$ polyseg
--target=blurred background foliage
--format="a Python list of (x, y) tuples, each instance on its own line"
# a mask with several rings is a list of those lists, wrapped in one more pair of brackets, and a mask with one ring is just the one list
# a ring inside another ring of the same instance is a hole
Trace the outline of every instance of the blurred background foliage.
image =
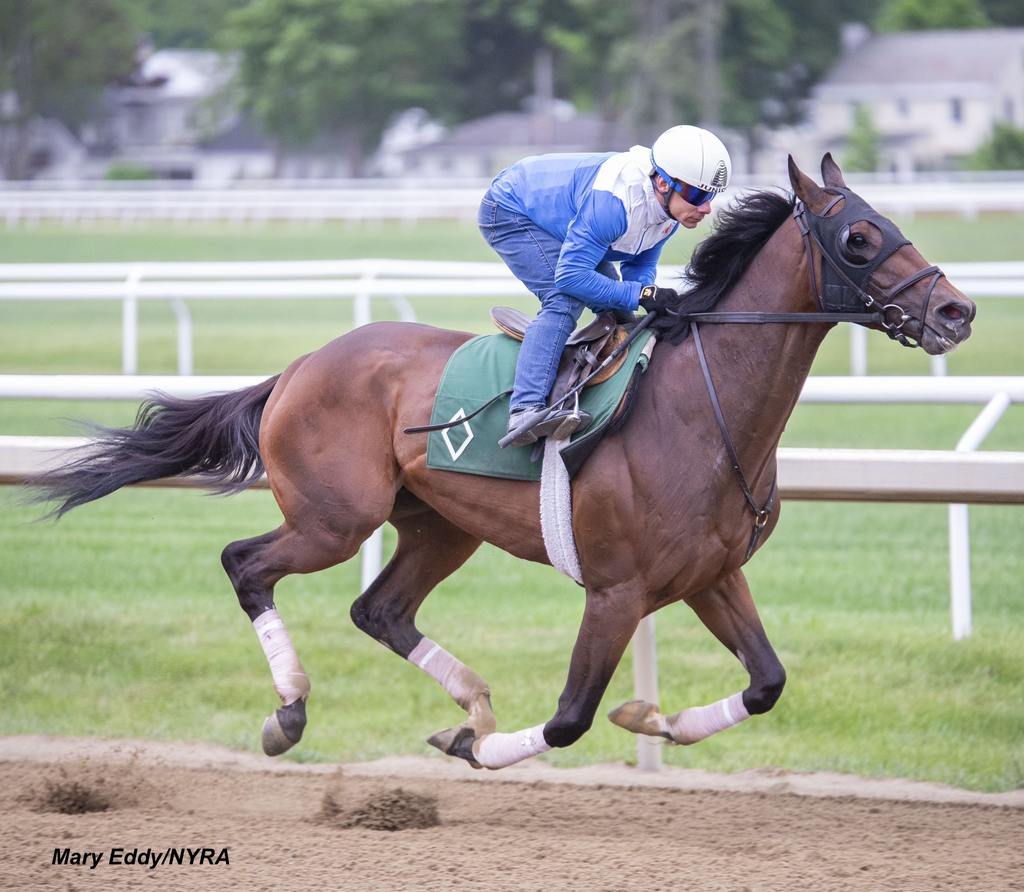
[(862, 21), (879, 30), (1024, 26), (1024, 5), (1017, 0), (865, 0), (854, 7), (836, 0), (640, 0), (628, 4), (609, 0), (75, 0), (0, 0), (0, 91), (17, 96), (17, 107), (6, 119), (53, 113), (71, 124), (85, 116), (104, 86), (131, 68), (133, 42), (147, 33), (156, 47), (213, 48), (237, 53), (239, 64), (234, 90), (268, 135), (289, 146), (310, 145), (323, 138), (340, 139), (356, 162), (373, 148), (392, 114), (415, 104), (449, 125), (496, 111), (516, 109), (538, 92), (537, 71), (549, 71), (554, 93), (610, 120), (661, 128), (682, 119), (732, 127), (753, 139), (755, 126), (797, 122), (808, 91), (838, 57), (841, 25)]

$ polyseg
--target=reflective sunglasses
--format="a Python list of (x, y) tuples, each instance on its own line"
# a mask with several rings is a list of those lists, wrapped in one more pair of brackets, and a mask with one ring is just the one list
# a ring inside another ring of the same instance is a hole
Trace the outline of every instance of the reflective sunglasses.
[(694, 206), (698, 207), (714, 198), (717, 193), (687, 184), (668, 175), (665, 171), (655, 164), (655, 169), (670, 186), (676, 192), (680, 194), (684, 201)]
[(671, 181), (672, 188), (681, 195), (684, 201), (694, 206), (698, 207), (714, 198), (716, 193), (699, 188), (680, 181)]

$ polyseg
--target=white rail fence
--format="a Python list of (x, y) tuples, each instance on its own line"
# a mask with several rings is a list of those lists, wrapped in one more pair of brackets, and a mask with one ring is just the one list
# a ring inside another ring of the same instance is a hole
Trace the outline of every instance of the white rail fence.
[[(0, 264), (0, 299), (26, 301), (114, 300), (122, 303), (122, 373), (136, 375), (139, 367), (138, 302), (145, 300), (167, 301), (176, 317), (177, 365), (179, 375), (193, 374), (193, 326), (187, 300), (288, 299), (302, 298), (352, 300), (355, 326), (372, 320), (372, 300), (382, 297), (392, 303), (402, 321), (415, 321), (410, 297), (489, 299), (527, 296), (528, 292), (503, 264), (490, 262), (456, 262), (363, 259), (322, 261)], [(950, 263), (942, 266), (951, 280), (970, 297), (1024, 297), (1024, 262)], [(851, 325), (851, 374), (867, 374), (867, 330)], [(945, 356), (932, 358), (932, 374), (946, 374)], [(663, 284), (678, 283), (678, 272), (665, 267), (662, 272)]]
[[(174, 186), (161, 182), (86, 184), (65, 184), (40, 182), (0, 184), (0, 216), (11, 226), (38, 220), (55, 220), (70, 223), (111, 220), (127, 223), (144, 220), (261, 222), (274, 221), (342, 221), (448, 219), (474, 220), (480, 200), (489, 183), (485, 180), (465, 180), (437, 186), (418, 180), (348, 180), (342, 181), (242, 184), (221, 188), (185, 183)], [(1024, 180), (985, 178), (967, 181), (898, 182), (856, 179), (853, 188), (880, 211), (906, 216), (927, 212), (955, 213), (970, 219), (983, 212), (1024, 212)], [(726, 193), (726, 202), (746, 189), (773, 187), (783, 181), (744, 180)]]
[[(950, 530), (951, 608), (954, 639), (960, 639), (971, 634), (970, 561), (966, 502), (1024, 504), (1024, 452), (974, 452), (1012, 402), (1024, 402), (1024, 377), (1005, 378), (875, 378), (871, 379), (809, 378), (801, 396), (803, 402), (873, 403), (944, 402), (986, 403), (984, 409), (958, 443), (956, 451), (817, 449), (779, 449), (779, 495), (790, 499), (955, 502), (949, 506)], [(262, 377), (148, 377), (55, 375), (51, 376), (0, 376), (0, 397), (95, 399), (139, 399), (156, 388), (185, 398), (256, 384)], [(84, 441), (74, 438), (40, 437), (0, 437), (0, 483), (23, 482), (59, 462), (63, 451)], [(633, 637), (636, 697), (658, 703), (657, 669), (654, 616), (643, 621)], [(382, 562), (380, 529), (362, 547), (361, 585), (364, 591), (379, 573)], [(641, 736), (637, 738), (638, 766), (644, 770), (657, 770), (661, 764), (660, 740)], [(195, 485), (194, 481), (172, 480), (161, 485)]]
[(116, 188), (0, 188), (0, 215), (9, 227), (46, 219), (68, 223), (111, 221), (128, 224), (144, 221), (194, 222), (199, 221), (223, 221), (240, 223), (345, 221), (355, 223), (380, 220), (414, 221), (436, 219), (474, 219), (488, 183), (481, 181), (463, 187), (434, 187), (381, 180), (351, 184), (312, 184), (307, 188), (236, 188), (228, 189), (200, 187), (170, 188), (163, 186)]
[[(805, 404), (979, 404), (985, 406), (952, 452), (908, 450), (808, 449), (788, 448), (779, 451), (780, 489), (785, 497), (799, 499), (935, 502), (950, 503), (951, 607), (954, 639), (971, 634), (969, 533), (966, 503), (1024, 503), (1024, 452), (975, 452), (1012, 403), (1024, 403), (1024, 377), (889, 377), (859, 378), (815, 376), (807, 380), (799, 401)], [(107, 400), (114, 399), (139, 400), (155, 390), (187, 398), (241, 388), (265, 379), (259, 376), (203, 377), (156, 376), (0, 375), (0, 398)], [(34, 461), (47, 441), (36, 438), (5, 438), (0, 441), (0, 480), (7, 482), (25, 472), (25, 461)], [(365, 570), (364, 577), (373, 580), (380, 562)], [(51, 448), (63, 444), (52, 440)], [(370, 547), (379, 550), (379, 541)]]

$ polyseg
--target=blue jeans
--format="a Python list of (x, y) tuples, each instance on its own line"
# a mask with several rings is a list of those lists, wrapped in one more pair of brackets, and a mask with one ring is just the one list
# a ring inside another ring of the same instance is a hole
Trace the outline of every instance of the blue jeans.
[[(554, 283), (555, 269), (563, 243), (534, 224), (529, 218), (507, 210), (496, 203), (488, 191), (481, 202), (478, 218), (479, 227), (485, 239), (511, 270), (540, 300), (541, 310), (527, 329), (518, 357), (510, 410), (537, 408), (546, 405), (565, 345), (585, 307), (584, 302), (557, 289)], [(607, 261), (598, 268), (599, 273), (618, 279), (614, 266)]]

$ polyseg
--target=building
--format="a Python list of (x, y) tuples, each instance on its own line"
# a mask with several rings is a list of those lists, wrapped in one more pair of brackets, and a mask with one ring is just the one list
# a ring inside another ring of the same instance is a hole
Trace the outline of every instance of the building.
[(136, 67), (131, 75), (106, 90), (102, 111), (92, 123), (82, 129), (81, 138), (90, 156), (83, 174), (86, 178), (103, 178), (113, 170), (131, 170), (159, 179), (194, 179), (197, 159), (197, 144), (203, 139), (224, 129), (235, 110), (223, 97), (236, 67), (230, 58), (209, 50), (183, 49), (164, 49), (153, 51), (144, 46), (140, 50)]
[(989, 138), (997, 121), (1024, 128), (1024, 29), (935, 30), (873, 35), (863, 26), (854, 25), (843, 31), (845, 52), (835, 67), (813, 90), (810, 117), (813, 141), (820, 152), (831, 150), (840, 158), (853, 126), (858, 106), (866, 107), (879, 134), (882, 169), (899, 173), (952, 168)]
[[(22, 132), (0, 121), (0, 143), (5, 155), (16, 140), (21, 139), (27, 141), (27, 174), (30, 178), (49, 179), (71, 179), (79, 176), (86, 159), (86, 150), (74, 134), (59, 119), (39, 117), (30, 121), (26, 130)], [(0, 98), (0, 106), (4, 100)]]
[(428, 141), (388, 153), (377, 160), (383, 171), (400, 172), (404, 176), (432, 179), (488, 178), (515, 161), (530, 155), (557, 152), (621, 151), (657, 135), (649, 132), (632, 133), (595, 115), (578, 113), (570, 103), (555, 100), (542, 109), (498, 112), (460, 124)]

